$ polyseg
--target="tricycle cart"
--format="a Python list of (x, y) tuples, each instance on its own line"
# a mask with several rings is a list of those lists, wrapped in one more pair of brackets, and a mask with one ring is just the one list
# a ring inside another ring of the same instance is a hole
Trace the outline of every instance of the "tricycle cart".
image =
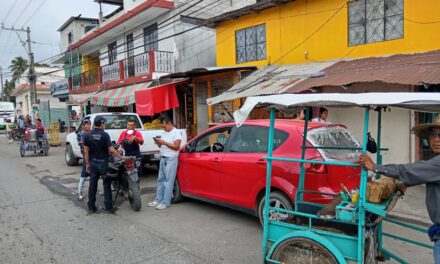
[[(426, 112), (440, 112), (440, 93), (375, 93), (341, 94), (289, 94), (249, 97), (241, 109), (233, 114), (238, 127), (244, 122), (253, 108), (257, 106), (265, 106), (270, 108), (270, 116), (269, 145), (267, 158), (267, 171), (265, 197), (264, 227), (262, 251), (263, 263), (376, 263), (380, 260), (394, 259), (400, 263), (408, 263), (403, 259), (383, 248), (382, 238), (385, 236), (423, 247), (432, 248), (432, 246), (406, 238), (384, 232), (383, 227), (383, 220), (414, 230), (426, 233), (425, 229), (387, 218), (387, 214), (392, 208), (401, 194), (399, 191), (392, 193), (391, 197), (379, 203), (372, 203), (367, 200), (367, 183), (368, 173), (365, 169), (361, 168), (358, 199), (344, 198), (336, 207), (335, 218), (322, 220), (317, 213), (325, 205), (304, 201), (304, 194), (309, 193), (327, 195), (329, 194), (304, 189), (306, 173), (305, 168), (307, 164), (320, 164), (338, 166), (349, 166), (355, 169), (359, 167), (358, 163), (338, 160), (306, 160), (306, 149), (313, 148), (322, 151), (330, 148), (347, 150), (347, 146), (333, 147), (328, 146), (315, 147), (308, 143), (308, 119), (311, 107), (331, 106), (340, 107), (364, 107), (363, 134), (361, 148), (348, 148), (355, 154), (365, 153), (368, 140), (370, 110), (378, 111), (377, 138), (377, 154), (376, 159), (378, 164), (382, 164), (381, 147), (381, 122), (383, 109), (390, 107), (397, 107)], [(277, 109), (289, 111), (294, 111), (307, 108), (303, 136), (302, 152), (300, 158), (273, 157), (275, 113)], [(293, 210), (270, 207), (272, 161), (300, 163), (300, 175)], [(282, 219), (270, 216), (279, 213), (289, 216)]]
[(49, 146), (48, 141), (46, 137), (42, 138), (39, 138), (36, 133), (36, 130), (27, 130), (21, 137), (19, 151), (20, 149), (20, 156), (23, 157), (26, 155), (26, 152), (32, 152), (35, 154), (43, 154), (47, 157), (49, 150)]

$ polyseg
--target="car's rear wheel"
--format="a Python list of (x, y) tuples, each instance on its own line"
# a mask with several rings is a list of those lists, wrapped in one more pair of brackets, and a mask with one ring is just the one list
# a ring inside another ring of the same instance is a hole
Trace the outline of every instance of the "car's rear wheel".
[[(273, 191), (275, 192), (271, 192), (269, 201), (270, 207), (279, 208), (287, 210), (293, 210), (293, 204), (287, 196), (282, 193), (278, 191)], [(272, 220), (282, 221), (286, 220), (291, 217), (290, 215), (283, 213), (277, 212), (273, 210), (272, 209), (269, 213), (269, 219)], [(263, 196), (260, 200), (258, 204), (258, 208), (257, 211), (260, 222), (260, 223), (263, 227), (264, 220), (263, 215), (264, 217), (264, 211), (265, 197)]]
[(79, 163), (79, 159), (74, 155), (73, 150), (70, 144), (69, 143), (66, 147), (65, 154), (65, 160), (67, 165), (70, 166), (77, 166)]

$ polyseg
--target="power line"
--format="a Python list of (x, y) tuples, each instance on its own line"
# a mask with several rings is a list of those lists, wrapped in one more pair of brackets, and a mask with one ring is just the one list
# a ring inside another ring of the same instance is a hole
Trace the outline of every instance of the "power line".
[(31, 16), (27, 19), (29, 20), (25, 20), (27, 21), (23, 23), (23, 26), (28, 24), (29, 21), (30, 23), (30, 21), (36, 14), (41, 8), (47, 0), (43, 0), (37, 8), (38, 9), (35, 9)]
[(4, 23), (8, 17), (18, 1), (19, 0), (15, 0), (11, 7), (10, 8), (6, 15), (2, 21), (2, 23)]
[[(180, 35), (198, 28), (205, 26), (202, 24), (187, 30), (159, 39), (155, 41), (151, 41), (148, 43), (144, 43), (141, 45), (133, 47), (133, 49), (141, 48), (147, 45), (153, 44), (160, 41), (168, 39), (172, 37)], [(74, 67), (82, 66), (87, 63), (99, 61), (109, 58), (108, 52), (99, 52), (98, 58), (94, 58), (69, 66)], [(119, 47), (123, 47), (125, 48), (121, 51), (112, 54), (122, 54), (126, 52), (126, 46), (127, 42), (125, 41), (115, 47), (116, 50)], [(230, 0), (224, 0), (216, 2), (214, 5), (209, 6), (210, 8), (207, 10), (212, 10), (212, 9), (221, 5), (229, 1)], [(181, 14), (184, 11), (182, 11), (161, 22), (162, 24), (168, 21)], [(188, 15), (194, 14), (207, 7), (209, 5), (205, 5), (204, 7), (194, 11)], [(133, 41), (140, 38), (144, 36), (144, 33), (141, 33), (133, 38)], [(65, 54), (61, 53), (51, 57), (53, 58)], [(158, 30), (168, 26), (168, 24), (158, 28)], [(201, 1), (200, 1), (195, 4), (191, 5), (190, 7), (194, 6)], [(47, 60), (47, 59), (37, 62), (40, 63)], [(162, 33), (168, 31), (169, 30), (162, 31)], [(184, 5), (182, 3), (179, 7)], [(107, 55), (103, 57), (101, 55)], [(190, 1), (196, 1), (192, 0)], [(190, 2), (185, 2), (188, 3)]]
[(25, 12), (29, 6), (31, 4), (32, 0), (29, 0), (28, 2), (22, 11), (16, 19), (12, 25), (13, 26), (15, 26), (18, 21)]

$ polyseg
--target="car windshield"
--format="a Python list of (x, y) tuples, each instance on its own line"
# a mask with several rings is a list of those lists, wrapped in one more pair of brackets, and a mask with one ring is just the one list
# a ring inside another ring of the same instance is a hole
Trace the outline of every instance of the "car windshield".
[(105, 129), (126, 129), (127, 127), (127, 123), (132, 120), (136, 122), (136, 129), (141, 129), (141, 126), (137, 117), (133, 115), (103, 115), (103, 117), (107, 120), (105, 123)]
[[(325, 160), (345, 160), (350, 161), (357, 160), (361, 152), (360, 150), (361, 146), (357, 140), (344, 128), (339, 126), (325, 126), (320, 128), (312, 129), (308, 132), (308, 139), (311, 144), (315, 147), (330, 147), (327, 149), (318, 149), (318, 150)], [(345, 149), (335, 149), (337, 148), (347, 148)], [(355, 148), (353, 149), (346, 149), (348, 148)]]
[(13, 103), (5, 102), (4, 103), (0, 103), (0, 111), (14, 111), (14, 107)]

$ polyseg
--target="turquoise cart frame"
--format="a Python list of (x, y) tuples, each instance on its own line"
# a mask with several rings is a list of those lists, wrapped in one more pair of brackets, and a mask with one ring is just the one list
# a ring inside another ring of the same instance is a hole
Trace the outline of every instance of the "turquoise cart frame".
[[(301, 210), (304, 206), (316, 205), (303, 200), (303, 194), (308, 191), (304, 189), (305, 175), (305, 163), (343, 166), (359, 167), (359, 164), (331, 160), (327, 161), (305, 160), (306, 149), (311, 147), (307, 147), (308, 122), (310, 113), (310, 107), (307, 108), (303, 136), (301, 158), (280, 158), (273, 155), (274, 144), (275, 118), (276, 110), (273, 106), (270, 110), (270, 124), (268, 144), (267, 163), (264, 214), (264, 225), (262, 249), (262, 263), (281, 263), (271, 258), (278, 245), (287, 239), (295, 237), (301, 237), (310, 239), (327, 248), (340, 263), (355, 262), (364, 264), (365, 238), (365, 233), (368, 228), (366, 218), (367, 213), (374, 214), (393, 224), (421, 232), (426, 233), (422, 228), (386, 218), (387, 214), (386, 208), (389, 201), (379, 204), (374, 204), (367, 201), (367, 180), (368, 174), (365, 169), (361, 168), (358, 206), (356, 210), (357, 216), (356, 221), (349, 223), (337, 219), (327, 220), (335, 223), (357, 225), (357, 236), (335, 233), (315, 228), (311, 222), (320, 218), (316, 214), (308, 213)], [(273, 161), (300, 163), (300, 176), (293, 211), (270, 207), (269, 202), (270, 198)], [(388, 260), (393, 259), (401, 263), (408, 263), (407, 261), (387, 250), (383, 246), (383, 236), (389, 237), (422, 247), (432, 248), (432, 246), (409, 239), (384, 232), (381, 221), (375, 227), (377, 238), (376, 242), (378, 253)], [(300, 225), (268, 219), (270, 211), (276, 211), (308, 220), (308, 225)], [(369, 107), (365, 107), (364, 113), (362, 141), (362, 153), (366, 154), (366, 149), (369, 129), (370, 111)], [(378, 111), (377, 137), (378, 151), (376, 155), (377, 164), (382, 164), (382, 151), (387, 150), (381, 148), (381, 137), (382, 107)], [(319, 148), (328, 148), (324, 146)]]

